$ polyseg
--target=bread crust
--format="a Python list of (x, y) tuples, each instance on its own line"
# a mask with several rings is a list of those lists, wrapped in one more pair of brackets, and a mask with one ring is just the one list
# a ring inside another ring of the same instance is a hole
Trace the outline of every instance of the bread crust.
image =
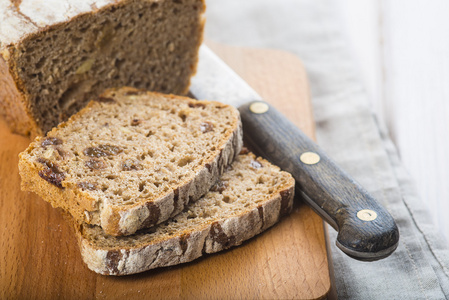
[[(132, 207), (117, 206), (110, 204), (104, 204), (100, 208), (98, 201), (78, 187), (73, 185), (68, 181), (62, 181), (62, 188), (58, 187), (46, 180), (43, 180), (39, 174), (42, 166), (34, 161), (30, 161), (27, 157), (30, 152), (41, 144), (43, 137), (39, 137), (23, 152), (19, 154), (19, 170), (22, 180), (21, 186), (23, 191), (32, 191), (50, 203), (54, 207), (60, 207), (67, 211), (78, 221), (101, 226), (108, 234), (117, 236), (132, 234), (140, 229), (156, 225), (179, 213), (190, 202), (199, 198), (206, 193), (224, 171), (232, 162), (239, 153), (242, 146), (242, 126), (237, 109), (232, 108), (235, 118), (230, 126), (231, 130), (223, 138), (216, 148), (214, 155), (197, 168), (192, 176), (188, 177), (181, 183), (165, 193), (160, 195), (157, 199), (145, 199)], [(197, 101), (184, 97), (143, 91), (126, 87), (119, 89), (110, 89), (99, 97), (110, 97), (115, 92), (128, 93), (132, 92), (153, 94), (162, 97), (176, 99), (180, 101)], [(68, 126), (76, 121), (98, 104), (93, 101), (66, 122), (62, 123), (50, 133), (56, 134), (59, 128)], [(202, 101), (202, 103), (217, 103), (210, 101)]]
[(6, 61), (1, 55), (0, 57), (0, 115), (4, 117), (8, 125), (13, 132), (22, 134), (35, 136), (38, 133), (34, 131), (37, 127), (36, 123), (30, 118), (25, 102), (26, 96), (22, 94), (13, 75), (15, 73), (8, 66)]
[[(54, 16), (48, 15), (48, 11), (42, 8), (42, 3), (36, 0), (36, 3), (28, 2), (27, 15), (21, 9), (22, 1), (7, 1), (0, 1), (0, 24), (7, 24), (4, 29), (0, 27), (0, 82), (6, 86), (5, 90), (0, 92), (0, 115), (5, 118), (11, 131), (23, 135), (34, 137), (45, 134), (35, 118), (31, 110), (29, 93), (17, 69), (16, 63), (23, 50), (19, 50), (20, 44), (27, 40), (42, 37), (51, 30), (62, 27), (69, 22), (73, 22), (80, 18), (92, 17), (105, 10), (125, 5), (136, 0), (116, 0), (92, 1), (87, 2), (75, 0), (62, 0), (58, 8), (65, 7), (65, 11), (54, 10), (62, 15)], [(205, 21), (203, 16), (198, 25), (198, 33), (200, 37), (194, 47), (197, 53), (203, 39), (203, 32)], [(191, 70), (190, 78), (196, 73), (198, 55), (190, 66)], [(202, 4), (202, 9), (199, 13), (203, 15), (205, 8), (205, 0), (199, 0)], [(185, 94), (189, 91), (190, 80), (181, 94)], [(40, 9), (32, 9), (35, 7)]]
[(294, 179), (290, 178), (289, 182), (286, 186), (256, 208), (203, 226), (193, 231), (184, 233), (162, 240), (130, 247), (104, 249), (92, 244), (83, 236), (81, 225), (75, 225), (76, 232), (82, 257), (88, 268), (97, 273), (105, 275), (129, 275), (161, 267), (171, 266), (192, 261), (204, 255), (218, 252), (240, 244), (271, 227), (279, 221), (281, 217), (291, 212), (293, 206), (294, 192)]

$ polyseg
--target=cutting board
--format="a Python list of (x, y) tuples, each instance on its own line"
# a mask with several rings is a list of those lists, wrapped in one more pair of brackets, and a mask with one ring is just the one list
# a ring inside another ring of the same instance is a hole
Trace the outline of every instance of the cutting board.
[[(325, 297), (331, 286), (322, 220), (307, 206), (297, 199), (293, 213), (274, 227), (240, 246), (221, 253), (206, 256), (188, 264), (149, 271), (141, 274), (122, 277), (110, 277), (98, 275), (87, 268), (82, 261), (74, 234), (62, 218), (61, 213), (35, 195), (21, 191), (18, 170), (18, 153), (25, 149), (31, 140), (27, 138), (9, 133), (5, 122), (0, 120), (0, 299), (7, 299), (153, 299), (228, 299), (281, 298), (316, 299)], [(300, 61), (294, 55), (280, 51), (238, 48), (215, 44), (208, 42), (209, 46), (220, 56), (269, 102), (275, 106), (309, 135), (314, 138), (314, 125), (305, 70)]]

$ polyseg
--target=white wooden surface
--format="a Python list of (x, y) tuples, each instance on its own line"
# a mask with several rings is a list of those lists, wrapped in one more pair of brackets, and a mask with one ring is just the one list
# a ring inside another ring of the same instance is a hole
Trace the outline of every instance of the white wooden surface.
[(374, 108), (380, 119), (386, 123), (403, 161), (416, 183), (419, 194), (430, 210), (436, 226), (449, 240), (449, 219), (446, 215), (449, 211), (449, 1), (439, 0), (426, 1), (394, 0), (343, 0), (338, 2), (343, 22), (356, 59), (358, 63)]

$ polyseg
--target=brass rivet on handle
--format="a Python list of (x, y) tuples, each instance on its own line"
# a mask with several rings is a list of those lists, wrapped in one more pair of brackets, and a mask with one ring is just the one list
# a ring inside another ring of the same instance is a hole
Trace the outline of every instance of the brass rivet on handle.
[(311, 165), (318, 163), (320, 161), (320, 157), (317, 153), (311, 152), (306, 152), (302, 154), (301, 153), (300, 159), (302, 162), (306, 164)]
[(364, 221), (372, 221), (376, 219), (377, 218), (377, 214), (375, 211), (368, 209), (363, 209), (359, 211), (358, 210), (357, 217), (360, 219)]
[(262, 114), (268, 111), (269, 110), (269, 106), (266, 103), (262, 102), (255, 102), (251, 104), (249, 108), (252, 113), (258, 114)]

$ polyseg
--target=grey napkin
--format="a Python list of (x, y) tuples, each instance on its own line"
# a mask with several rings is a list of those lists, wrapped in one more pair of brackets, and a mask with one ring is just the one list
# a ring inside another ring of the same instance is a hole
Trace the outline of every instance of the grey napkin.
[[(449, 296), (449, 252), (442, 238), (433, 227), (430, 216), (418, 198), (411, 180), (398, 159), (397, 151), (383, 128), (378, 123), (369, 105), (368, 98), (341, 30), (334, 3), (328, 0), (319, 1), (307, 0), (216, 0), (208, 1), (206, 35), (209, 39), (235, 45), (276, 48), (296, 53), (305, 64), (309, 77), (317, 127), (318, 142), (328, 153), (338, 163), (377, 198), (390, 212), (397, 221), (401, 235), (399, 247), (391, 257), (375, 262), (359, 262), (348, 257), (332, 244), (332, 253), (335, 275), (335, 285), (339, 299), (443, 299)], [(335, 242), (336, 232), (329, 227), (331, 243)]]

